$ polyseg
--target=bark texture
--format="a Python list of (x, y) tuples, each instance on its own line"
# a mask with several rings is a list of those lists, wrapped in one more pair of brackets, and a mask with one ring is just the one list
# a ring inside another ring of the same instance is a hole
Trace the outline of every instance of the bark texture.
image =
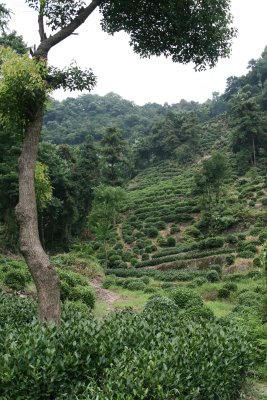
[(41, 130), (43, 118), (43, 110), (40, 108), (33, 119), (29, 124), (26, 130), (21, 155), (19, 159), (19, 203), (16, 208), (16, 214), (20, 227), (20, 245), (21, 251), (24, 256), (36, 286), (38, 299), (39, 311), (39, 317), (41, 321), (59, 323), (60, 319), (60, 300), (59, 279), (44, 250), (40, 241), (38, 229), (38, 220), (34, 182), (35, 168), (38, 149), (39, 138)]
[[(60, 292), (59, 279), (42, 246), (40, 240), (38, 228), (38, 219), (35, 190), (34, 179), (39, 140), (43, 119), (43, 108), (42, 104), (36, 111), (36, 105), (33, 103), (31, 109), (35, 110), (30, 122), (27, 127), (23, 141), (22, 152), (19, 161), (19, 203), (16, 208), (16, 214), (20, 227), (20, 245), (21, 251), (24, 256), (36, 286), (39, 306), (39, 317), (41, 321), (59, 323), (61, 315), (60, 312)], [(46, 62), (50, 49), (71, 35), (78, 27), (84, 23), (89, 16), (98, 6), (102, 0), (92, 0), (90, 4), (86, 7), (81, 9), (78, 15), (66, 26), (53, 35), (47, 38), (44, 27), (44, 20), (41, 9), (38, 18), (40, 42), (38, 48), (31, 54), (38, 63), (38, 59)]]

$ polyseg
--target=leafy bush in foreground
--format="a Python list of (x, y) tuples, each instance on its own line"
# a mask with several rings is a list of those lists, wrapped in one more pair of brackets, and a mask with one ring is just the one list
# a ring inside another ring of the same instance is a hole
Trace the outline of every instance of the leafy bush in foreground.
[(169, 296), (179, 308), (186, 308), (191, 305), (194, 304), (202, 305), (203, 304), (203, 300), (201, 299), (200, 295), (196, 293), (192, 290), (185, 288), (176, 288), (178, 289), (173, 289), (169, 292)]
[(251, 364), (251, 346), (245, 333), (233, 324), (222, 326), (217, 322), (204, 322), (198, 323), (187, 317), (179, 318), (174, 312), (157, 314), (153, 312), (139, 315), (132, 312), (125, 312), (120, 314), (114, 314), (99, 322), (92, 317), (87, 319), (70, 315), (60, 326), (41, 326), (36, 322), (16, 329), (8, 325), (1, 329), (0, 360), (0, 375), (3, 379), (0, 388), (0, 398), (7, 400), (20, 399), (72, 399), (76, 399), (124, 400), (127, 392), (127, 400), (172, 400), (176, 398), (187, 400), (237, 400)]
[(26, 281), (24, 273), (18, 270), (14, 270), (12, 271), (8, 271), (5, 275), (3, 281), (4, 285), (14, 290), (19, 291), (24, 289), (26, 284)]
[(17, 296), (6, 294), (0, 294), (0, 333), (2, 327), (6, 324), (10, 325), (8, 326), (18, 327), (22, 326), (32, 321), (37, 314), (37, 306), (36, 302), (32, 299), (25, 298), (21, 298)]

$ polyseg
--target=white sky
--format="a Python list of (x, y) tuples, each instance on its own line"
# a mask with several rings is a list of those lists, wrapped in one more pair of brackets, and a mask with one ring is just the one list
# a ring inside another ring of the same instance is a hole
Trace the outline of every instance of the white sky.
[[(214, 69), (201, 72), (195, 72), (192, 65), (183, 65), (175, 64), (169, 59), (163, 57), (147, 59), (140, 59), (138, 55), (134, 54), (128, 43), (127, 34), (119, 33), (112, 37), (101, 31), (98, 12), (94, 12), (78, 31), (79, 35), (72, 36), (56, 47), (51, 51), (49, 60), (51, 64), (61, 67), (68, 65), (72, 60), (76, 60), (79, 66), (92, 68), (98, 80), (97, 86), (92, 93), (103, 95), (109, 92), (114, 92), (129, 100), (133, 101), (137, 104), (142, 105), (148, 102), (165, 103), (178, 103), (181, 98), (202, 102), (211, 97), (212, 92), (217, 91), (223, 93), (227, 77), (234, 75), (239, 76), (245, 73), (248, 61), (253, 58), (259, 58), (264, 48), (267, 44), (267, 0), (232, 0), (232, 12), (234, 16), (234, 24), (238, 29), (238, 37), (234, 40), (231, 59), (220, 60), (218, 64)], [(11, 27), (23, 36), (28, 45), (38, 44), (38, 36), (37, 19), (35, 13), (26, 5), (24, 0), (2, 0), (14, 12)], [(58, 99), (77, 95), (56, 91), (53, 96)]]

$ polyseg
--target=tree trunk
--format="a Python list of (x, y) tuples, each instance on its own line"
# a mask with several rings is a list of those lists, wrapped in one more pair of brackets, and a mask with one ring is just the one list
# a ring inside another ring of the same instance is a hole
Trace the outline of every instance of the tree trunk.
[(59, 279), (44, 250), (40, 241), (38, 229), (38, 221), (34, 181), (35, 169), (40, 134), (42, 126), (43, 116), (42, 107), (39, 107), (33, 119), (27, 126), (23, 143), (21, 155), (19, 159), (19, 203), (16, 208), (16, 214), (20, 227), (20, 247), (21, 251), (24, 256), (36, 286), (38, 299), (39, 317), (41, 321), (59, 323), (60, 319), (60, 296)]
[(253, 166), (256, 167), (256, 155), (255, 142), (254, 135), (252, 138), (253, 153)]

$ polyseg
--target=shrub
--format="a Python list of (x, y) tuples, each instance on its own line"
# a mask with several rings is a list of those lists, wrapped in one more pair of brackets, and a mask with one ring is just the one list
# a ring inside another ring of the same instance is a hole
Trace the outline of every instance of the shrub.
[(262, 244), (267, 240), (267, 230), (265, 230), (259, 235), (259, 239)]
[(233, 264), (234, 264), (235, 260), (235, 256), (231, 255), (227, 255), (225, 261), (226, 259), (226, 264), (229, 266)]
[(215, 264), (210, 266), (210, 270), (215, 271), (217, 271), (218, 275), (219, 273), (219, 275), (221, 279), (222, 273), (222, 266), (218, 264)]
[(113, 285), (116, 283), (116, 278), (113, 276), (108, 276), (105, 280), (103, 284), (102, 283), (102, 287), (105, 289), (108, 289)]
[(197, 286), (201, 286), (206, 283), (207, 283), (207, 279), (204, 277), (199, 277), (195, 279), (194, 282), (196, 285)]
[(138, 239), (136, 242), (136, 247), (140, 249), (143, 249), (145, 245), (145, 241), (142, 239)]
[(87, 316), (89, 315), (91, 310), (88, 306), (88, 305), (81, 301), (66, 301), (63, 306), (63, 310), (62, 311), (68, 314), (70, 313), (73, 314), (73, 313), (75, 314), (79, 313), (83, 316)]
[(169, 296), (179, 308), (185, 308), (190, 304), (192, 304), (192, 301), (196, 301), (198, 304), (202, 304), (203, 302), (201, 298), (198, 294), (191, 290), (186, 288), (178, 288), (170, 291)]
[(6, 273), (3, 280), (3, 284), (12, 289), (18, 291), (23, 290), (25, 287), (26, 283), (25, 274), (18, 270), (14, 270)]
[(156, 296), (149, 299), (145, 305), (144, 310), (144, 312), (152, 311), (155, 312), (161, 312), (178, 311), (178, 308), (174, 301), (167, 297), (160, 296)]
[(253, 253), (255, 253), (257, 250), (255, 242), (250, 242), (242, 241), (238, 243), (237, 247), (238, 251), (249, 251)]
[(115, 267), (119, 264), (117, 263), (122, 261), (122, 257), (117, 254), (113, 254), (109, 256), (108, 261), (108, 267), (111, 268)]
[(116, 262), (116, 267), (119, 268), (124, 269), (128, 267), (128, 264), (126, 262), (122, 261), (120, 261), (119, 263), (118, 261), (118, 265)]
[(262, 200), (261, 198), (261, 202), (263, 206), (267, 206), (267, 198), (263, 198)]
[(189, 398), (188, 393), (195, 393), (194, 398), (198, 399), (213, 400), (215, 392), (218, 399), (237, 399), (244, 384), (251, 365), (251, 346), (244, 331), (236, 325), (223, 326), (209, 321), (199, 323), (195, 320), (187, 320), (186, 316), (179, 318), (172, 312), (158, 314), (154, 311), (138, 315), (132, 312), (116, 313), (98, 322), (92, 317), (85, 319), (80, 316), (70, 315), (67, 321), (62, 321), (61, 327), (51, 326), (41, 326), (37, 323), (18, 329), (6, 328), (1, 337), (0, 357), (1, 361), (0, 370), (5, 379), (1, 382), (0, 397), (4, 399), (76, 399), (123, 400), (127, 392), (127, 400), (141, 399), (146, 400), (164, 400), (176, 398), (179, 392), (179, 398)]
[(217, 297), (220, 299), (225, 299), (229, 298), (231, 293), (230, 290), (225, 287), (221, 288), (220, 288), (217, 293)]
[(150, 260), (149, 259), (149, 254), (145, 253), (143, 253), (142, 256), (142, 261)]
[(260, 298), (258, 294), (252, 291), (246, 291), (244, 292), (239, 294), (237, 298), (238, 299), (238, 303), (243, 306), (256, 306), (259, 304), (259, 300)]
[(261, 271), (257, 270), (251, 270), (253, 271), (249, 271), (246, 275), (247, 279), (248, 278), (258, 279), (262, 277), (262, 275)]
[(138, 262), (139, 261), (135, 258), (131, 258), (131, 260), (130, 261), (132, 266), (135, 266)]
[(222, 247), (224, 243), (224, 239), (220, 237), (212, 237), (203, 241), (203, 248), (215, 248)]
[(23, 326), (28, 323), (31, 323), (34, 318), (37, 314), (37, 305), (35, 301), (31, 298), (21, 298), (17, 296), (8, 294), (0, 293), (0, 328), (4, 327), (4, 325), (8, 325), (12, 328), (17, 327), (19, 328)]
[(167, 238), (166, 243), (168, 247), (174, 247), (176, 245), (176, 241), (174, 237), (170, 236), (168, 237)]
[(225, 283), (223, 287), (228, 290), (231, 291), (237, 291), (238, 287), (236, 283), (232, 282), (228, 282), (226, 283)]
[(253, 263), (254, 267), (259, 268), (261, 267), (261, 261), (260, 257), (256, 257), (253, 259)]
[(95, 304), (95, 296), (91, 288), (89, 287), (80, 286), (76, 286), (72, 291), (71, 293), (70, 300), (77, 300), (81, 301), (86, 304), (89, 308), (93, 309)]
[(226, 242), (230, 244), (236, 244), (238, 240), (237, 236), (232, 234), (230, 235), (228, 235), (225, 239)]
[(66, 300), (71, 298), (72, 288), (66, 281), (60, 281), (60, 300), (64, 302)]
[(159, 230), (161, 230), (165, 229), (166, 225), (167, 224), (163, 221), (159, 221), (155, 223), (155, 227)]
[(178, 233), (182, 230), (180, 228), (176, 226), (172, 226), (170, 230), (170, 234), (173, 234)]
[(243, 252), (239, 252), (237, 255), (237, 257), (249, 259), (250, 258), (254, 258), (254, 253), (250, 251), (242, 251)]
[(193, 305), (184, 311), (187, 317), (194, 320), (212, 320), (214, 319), (214, 315), (212, 311), (208, 306), (199, 304), (201, 305)]
[(203, 235), (202, 234), (200, 230), (197, 227), (193, 226), (189, 226), (191, 227), (187, 227), (184, 231), (184, 233), (188, 236), (196, 238), (198, 238)]
[(206, 276), (206, 277), (208, 281), (213, 283), (216, 282), (220, 281), (220, 277), (217, 271), (213, 270), (212, 270), (208, 272)]
[(141, 278), (141, 281), (147, 285), (149, 284), (150, 280), (151, 279), (147, 276), (145, 276)]
[(143, 290), (146, 288), (146, 284), (140, 280), (141, 281), (134, 280), (136, 281), (132, 281), (128, 283), (127, 288), (127, 289), (132, 291)]
[(146, 235), (150, 238), (156, 238), (158, 235), (158, 229), (155, 227), (152, 226), (148, 228), (145, 231)]

